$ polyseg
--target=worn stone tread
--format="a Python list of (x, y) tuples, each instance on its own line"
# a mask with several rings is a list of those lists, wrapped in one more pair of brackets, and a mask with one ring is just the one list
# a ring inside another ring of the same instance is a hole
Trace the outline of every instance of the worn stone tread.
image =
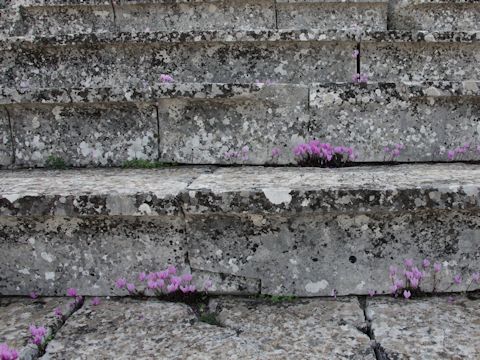
[(386, 298), (368, 300), (366, 314), (371, 325), (376, 342), (381, 346), (380, 351), (389, 359), (420, 359), (480, 359), (480, 300), (469, 300), (460, 296), (452, 297), (441, 297), (409, 300)]
[(24, 360), (38, 357), (38, 350), (36, 346), (30, 343), (29, 325), (41, 326), (45, 326), (48, 332), (47, 336), (57, 331), (64, 321), (54, 316), (54, 309), (60, 308), (64, 316), (68, 317), (75, 309), (69, 305), (73, 303), (73, 300), (68, 298), (40, 298), (36, 300), (16, 297), (10, 298), (4, 298), (0, 297), (0, 343), (5, 343), (11, 348), (15, 348), (20, 354), (20, 358)]
[[(241, 300), (231, 300), (224, 304), (219, 316), (220, 326), (211, 325), (199, 322), (189, 307), (183, 304), (154, 301), (139, 301), (124, 299), (110, 301), (104, 300), (102, 304), (94, 308), (87, 305), (73, 315), (57, 334), (56, 338), (50, 343), (43, 359), (129, 359), (133, 357), (140, 359), (284, 359), (300, 356), (307, 359), (331, 359), (333, 355), (338, 359), (374, 359), (369, 338), (351, 324), (363, 324), (363, 315), (356, 299), (338, 302), (317, 300), (306, 301), (285, 305), (259, 305)], [(231, 326), (232, 322), (241, 317), (242, 321)]]

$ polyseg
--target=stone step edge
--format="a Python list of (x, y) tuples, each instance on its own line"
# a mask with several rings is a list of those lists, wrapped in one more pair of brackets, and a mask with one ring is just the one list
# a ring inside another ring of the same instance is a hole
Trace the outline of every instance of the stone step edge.
[[(67, 104), (113, 102), (145, 102), (173, 98), (184, 98), (196, 100), (235, 98), (246, 98), (257, 97), (268, 89), (293, 89), (293, 88), (334, 90), (345, 91), (354, 90), (358, 94), (374, 92), (378, 89), (389, 91), (395, 91), (398, 97), (406, 98), (429, 97), (447, 97), (480, 96), (480, 81), (452, 81), (410, 82), (403, 81), (399, 82), (371, 82), (367, 84), (356, 84), (343, 82), (333, 83), (313, 83), (309, 85), (274, 83), (167, 83), (145, 84), (146, 86), (112, 87), (57, 88), (21, 89), (0, 89), (0, 105), (29, 104)], [(263, 97), (268, 98), (266, 93)], [(310, 96), (315, 97), (314, 93)]]
[(396, 212), (419, 211), (480, 211), (480, 165), (454, 164), (414, 164), (391, 166), (362, 166), (334, 169), (288, 167), (246, 167), (183, 166), (154, 170), (112, 169), (68, 170), (61, 171), (41, 170), (0, 171), (0, 216), (159, 216), (223, 214), (240, 216), (258, 214), (283, 215), (347, 213)]
[(374, 30), (361, 32), (354, 29), (325, 30), (317, 29), (305, 29), (301, 30), (291, 29), (259, 29), (257, 30), (212, 30), (133, 32), (120, 32), (84, 33), (49, 36), (28, 36), (8, 37), (0, 40), (0, 50), (9, 50), (19, 48), (58, 46), (124, 45), (129, 44), (159, 44), (164, 43), (168, 44), (189, 43), (242, 43), (285, 42), (339, 42), (414, 43), (480, 43), (480, 31), (452, 31), (394, 30), (382, 31)]

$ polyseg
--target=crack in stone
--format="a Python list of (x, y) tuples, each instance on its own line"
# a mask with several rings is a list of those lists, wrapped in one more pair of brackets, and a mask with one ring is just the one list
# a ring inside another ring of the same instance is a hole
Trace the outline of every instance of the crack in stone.
[(116, 26), (116, 15), (115, 4), (114, 4), (116, 0), (110, 0), (111, 8), (112, 6), (113, 18), (114, 26)]
[(7, 107), (4, 106), (3, 108), (6, 114), (9, 128), (10, 145), (11, 149), (11, 166), (15, 165), (16, 159), (16, 157), (15, 152), (16, 152), (14, 139), (14, 135), (13, 126), (10, 114)]
[(365, 329), (357, 328), (357, 329), (368, 336), (372, 342), (372, 346), (375, 356), (377, 360), (389, 360), (389, 358), (382, 346), (376, 340), (374, 332), (372, 328), (372, 324), (371, 320), (367, 317), (367, 298), (363, 296), (364, 297), (358, 297), (358, 301), (363, 312), (365, 323)]
[(157, 128), (157, 161), (160, 161), (161, 159), (161, 145), (160, 130), (161, 132), (160, 126), (160, 122), (158, 105), (156, 104), (154, 104), (155, 112), (156, 116)]

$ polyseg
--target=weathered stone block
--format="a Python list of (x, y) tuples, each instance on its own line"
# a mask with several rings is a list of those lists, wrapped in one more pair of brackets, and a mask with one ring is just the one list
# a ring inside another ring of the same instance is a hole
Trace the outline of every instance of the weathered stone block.
[(147, 0), (124, 0), (115, 6), (116, 24), (119, 31), (159, 31), (214, 30), (228, 29), (243, 30), (255, 30), (265, 28), (275, 29), (275, 12), (273, 0), (233, 0), (192, 2), (186, 1), (174, 1), (162, 2)]
[(9, 121), (8, 114), (5, 108), (0, 108), (0, 168), (5, 167), (11, 164), (13, 159), (13, 153), (10, 124)]
[(439, 83), (375, 83), (366, 85), (342, 84), (313, 84), (310, 95), (310, 106), (311, 112), (310, 127), (312, 136), (334, 144), (353, 146), (358, 153), (357, 161), (390, 161), (393, 157), (384, 151), (385, 146), (392, 149), (394, 144), (402, 143), (406, 147), (395, 160), (402, 161), (447, 161), (447, 151), (467, 143), (471, 144), (472, 150), (456, 160), (475, 160), (480, 158), (480, 154), (476, 149), (480, 132), (480, 83), (474, 82), (457, 83), (441, 82)]
[(362, 35), (361, 54), (362, 72), (367, 73), (371, 80), (381, 82), (414, 81), (471, 81), (480, 79), (480, 70), (476, 65), (480, 60), (480, 36), (478, 32), (412, 32), (390, 31), (388, 32), (368, 32)]
[(414, 300), (388, 299), (378, 299), (368, 300), (366, 314), (371, 323), (373, 334), (377, 343), (380, 347), (380, 353), (386, 358), (404, 360), (413, 358), (423, 360), (435, 358), (452, 359), (475, 359), (480, 357), (480, 346), (478, 342), (471, 340), (480, 338), (480, 300), (471, 301), (456, 295), (452, 300), (447, 297)]
[[(255, 85), (245, 87), (243, 93), (231, 95), (231, 88), (226, 86), (226, 97), (222, 98), (218, 96), (214, 99), (199, 99), (195, 97), (188, 99), (176, 99), (162, 100), (159, 104), (161, 160), (181, 163), (206, 164), (238, 163), (243, 164), (290, 163), (294, 161), (291, 149), (300, 142), (304, 141), (308, 128), (308, 87), (293, 85)], [(239, 152), (246, 145), (250, 150), (242, 156), (228, 158), (224, 153)], [(280, 156), (273, 158), (271, 150), (276, 147), (282, 150)], [(222, 86), (218, 86), (218, 92), (223, 91)]]
[(25, 217), (16, 218), (0, 217), (0, 231), (2, 238), (0, 257), (2, 280), (0, 284), (0, 292), (5, 295), (25, 295), (34, 289), (43, 295), (63, 295), (69, 287), (76, 287), (82, 295), (110, 295), (117, 292), (114, 288), (114, 282), (119, 277), (135, 278), (140, 271), (158, 271), (165, 268), (168, 264), (174, 264), (181, 268), (185, 268), (185, 239), (184, 224), (181, 218), (158, 217), (95, 217), (79, 218), (43, 217), (39, 218)]
[(43, 298), (35, 300), (22, 298), (0, 298), (0, 329), (0, 343), (5, 344), (19, 352), (20, 359), (25, 360), (36, 359), (39, 355), (38, 347), (31, 343), (31, 335), (29, 332), (29, 325), (44, 326), (47, 330), (47, 338), (61, 326), (63, 321), (54, 316), (54, 311), (57, 307), (61, 310), (63, 315), (68, 317), (74, 310), (70, 305), (73, 301), (66, 298)]
[(395, 0), (392, 3), (392, 10), (390, 20), (391, 28), (399, 30), (433, 30), (451, 31), (480, 30), (480, 4), (476, 1), (460, 0)]
[(356, 46), (354, 33), (347, 32), (298, 31), (258, 31), (167, 32), (84, 35), (49, 38), (18, 39), (4, 42), (1, 62), (3, 70), (0, 74), (1, 81), (7, 87), (43, 88), (82, 87), (118, 87), (159, 83), (161, 74), (170, 74), (178, 82), (189, 82), (250, 83), (261, 82), (304, 83), (330, 81), (348, 81), (356, 68), (356, 63), (351, 54)]
[[(478, 205), (479, 188), (472, 167), (419, 166), (417, 176), (398, 167), (382, 175), (377, 169), (305, 170), (295, 176), (295, 170), (275, 171), (275, 175), (269, 173), (269, 169), (253, 171), (225, 169), (210, 175), (202, 175), (189, 186), (189, 205), (186, 205), (187, 241), (191, 268), (257, 278), (261, 280), (263, 293), (278, 294), (292, 294), (308, 296), (330, 295), (335, 288), (339, 294), (365, 294), (371, 289), (383, 294), (389, 291), (388, 266), (400, 263), (408, 256), (420, 262), (425, 257), (450, 264), (448, 276), (453, 276), (453, 272), (471, 272), (476, 270), (480, 254), (480, 247), (477, 240), (480, 236), (480, 227)], [(445, 172), (454, 171), (458, 179), (454, 180)]]
[(375, 1), (352, 1), (310, 0), (276, 0), (277, 16), (278, 28), (293, 28), (306, 29), (310, 28), (321, 29), (349, 29), (355, 26), (364, 29), (387, 30), (387, 13), (388, 1), (383, 0)]
[(154, 160), (158, 159), (158, 127), (155, 107), (147, 105), (119, 104), (100, 104), (71, 104), (13, 106), (9, 108), (10, 116), (12, 122), (16, 164), (18, 166), (44, 167), (51, 157), (60, 158), (69, 166), (121, 166), (125, 161), (135, 159)]

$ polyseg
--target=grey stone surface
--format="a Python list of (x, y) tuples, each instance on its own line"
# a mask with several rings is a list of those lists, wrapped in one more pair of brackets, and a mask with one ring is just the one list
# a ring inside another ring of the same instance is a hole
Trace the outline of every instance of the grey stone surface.
[(385, 82), (408, 81), (467, 81), (480, 79), (480, 69), (474, 65), (480, 61), (480, 37), (478, 31), (465, 32), (389, 31), (387, 32), (367, 32), (362, 35), (362, 49), (361, 72), (369, 75), (371, 81)]
[(56, 331), (62, 324), (64, 320), (57, 318), (54, 314), (54, 309), (59, 308), (64, 316), (69, 316), (74, 309), (70, 305), (73, 300), (66, 298), (39, 298), (35, 300), (22, 298), (0, 298), (0, 343), (4, 343), (18, 351), (21, 359), (26, 360), (34, 359), (38, 357), (38, 351), (37, 346), (31, 344), (29, 328), (30, 325), (43, 326), (47, 328), (47, 336)]
[[(65, 37), (21, 39), (16, 43), (3, 42), (2, 70), (0, 78), (5, 87), (18, 87), (21, 83), (30, 88), (69, 87), (120, 87), (148, 83), (159, 83), (161, 74), (169, 74), (178, 82), (212, 82), (235, 83), (275, 82), (286, 83), (309, 83), (313, 81), (349, 81), (356, 68), (356, 62), (351, 55), (355, 47), (355, 34), (351, 32), (305, 30), (259, 31), (224, 31), (133, 33), (86, 35), (74, 35)], [(303, 66), (298, 66), (300, 60)]]
[(11, 164), (13, 159), (11, 136), (10, 125), (7, 111), (2, 107), (0, 110), (0, 168), (5, 167)]
[[(177, 359), (222, 359), (227, 357), (233, 359), (286, 359), (299, 356), (308, 359), (329, 359), (332, 355), (339, 359), (375, 359), (367, 336), (355, 328), (356, 324), (362, 324), (362, 312), (355, 300), (342, 302), (323, 301), (303, 302), (286, 306), (263, 305), (241, 300), (234, 300), (223, 303), (224, 308), (218, 317), (223, 326), (216, 326), (198, 322), (193, 313), (186, 305), (153, 301), (145, 302), (122, 300), (120, 301), (106, 301), (94, 308), (86, 306), (72, 316), (50, 344), (43, 359), (88, 359), (94, 357), (98, 359), (129, 359), (133, 357), (140, 359), (160, 358)], [(240, 326), (243, 331), (237, 331)]]
[(390, 161), (393, 157), (384, 151), (385, 147), (393, 148), (394, 144), (402, 143), (405, 147), (395, 161), (448, 161), (447, 152), (467, 143), (471, 144), (471, 150), (461, 156), (462, 160), (480, 160), (480, 154), (477, 150), (480, 116), (480, 83), (475, 82), (453, 83), (444, 82), (430, 83), (374, 83), (360, 86), (353, 84), (312, 84), (310, 95), (310, 106), (311, 112), (310, 127), (312, 136), (331, 143), (352, 146), (358, 153), (357, 161)]
[[(307, 87), (288, 85), (257, 85), (249, 92), (243, 95), (224, 99), (201, 101), (197, 99), (176, 99), (164, 100), (158, 103), (160, 124), (160, 158), (164, 161), (198, 164), (267, 164), (282, 164), (294, 162), (292, 150), (299, 142), (305, 141), (309, 120), (307, 112), (308, 102), (308, 91)], [(249, 150), (245, 157), (241, 156), (230, 158), (225, 153), (240, 152), (246, 145)], [(282, 150), (280, 156), (273, 158), (271, 150), (276, 147)]]
[(222, 1), (204, 1), (200, 2), (174, 1), (165, 2), (151, 1), (122, 1), (115, 6), (116, 24), (119, 31), (148, 31), (169, 30), (169, 31), (230, 29), (241, 30), (252, 30), (264, 28), (275, 29), (275, 16), (274, 1), (270, 0), (224, 0)]
[(276, 0), (277, 18), (277, 23), (279, 28), (295, 28), (306, 29), (310, 28), (321, 29), (349, 29), (355, 26), (365, 29), (387, 30), (387, 13), (388, 1), (338, 1), (310, 0), (306, 1), (286, 0)]
[(0, 285), (0, 293), (7, 295), (28, 295), (32, 289), (43, 295), (63, 295), (69, 287), (76, 287), (82, 295), (108, 295), (119, 293), (114, 287), (115, 281), (118, 277), (136, 278), (141, 271), (159, 271), (169, 264), (174, 264), (181, 268), (185, 268), (185, 236), (184, 225), (180, 218), (150, 217), (117, 217), (104, 218), (100, 217), (78, 218), (0, 218), (0, 233), (3, 234), (0, 258), (2, 278)]
[(261, 288), (260, 279), (249, 278), (238, 276), (192, 269), (190, 267), (190, 271), (193, 277), (192, 282), (196, 287), (198, 289), (203, 289), (207, 280), (211, 281), (212, 285), (208, 290), (208, 294), (215, 295), (221, 294), (236, 295), (259, 295)]
[(421, 30), (444, 30), (449, 31), (476, 30), (480, 30), (480, 5), (477, 1), (463, 0), (395, 0), (391, 2), (392, 4), (392, 11), (390, 21), (391, 29), (406, 30), (416, 29)]
[(9, 108), (10, 116), (12, 122), (15, 147), (15, 158), (16, 166), (23, 167), (42, 167), (48, 165), (49, 158), (53, 157), (62, 159), (67, 166), (121, 166), (125, 161), (137, 159), (154, 161), (158, 159), (158, 127), (155, 107), (151, 105), (113, 104), (100, 104), (81, 104), (71, 105), (65, 104), (34, 106), (13, 106)]
[(455, 297), (453, 302), (446, 297), (438, 298), (411, 300), (407, 301), (390, 299), (380, 299), (368, 300), (366, 314), (370, 321), (376, 341), (381, 347), (381, 352), (389, 359), (476, 359), (480, 357), (480, 348), (478, 340), (480, 336), (480, 300), (473, 301), (460, 297)]

